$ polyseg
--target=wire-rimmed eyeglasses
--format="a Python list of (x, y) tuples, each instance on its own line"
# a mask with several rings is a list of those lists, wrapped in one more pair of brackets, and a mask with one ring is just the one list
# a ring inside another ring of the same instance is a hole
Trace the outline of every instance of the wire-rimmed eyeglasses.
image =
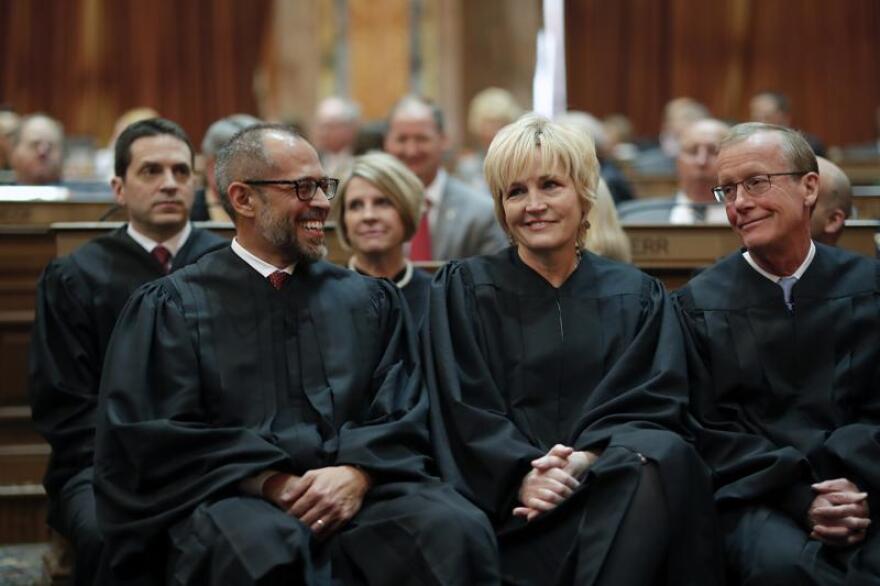
[(741, 184), (746, 192), (754, 196), (760, 195), (768, 191), (771, 186), (771, 177), (782, 176), (790, 176), (805, 175), (809, 171), (794, 171), (792, 172), (784, 172), (756, 175), (738, 182), (730, 183), (713, 187), (712, 191), (716, 199), (720, 203), (731, 203), (736, 200), (737, 188)]

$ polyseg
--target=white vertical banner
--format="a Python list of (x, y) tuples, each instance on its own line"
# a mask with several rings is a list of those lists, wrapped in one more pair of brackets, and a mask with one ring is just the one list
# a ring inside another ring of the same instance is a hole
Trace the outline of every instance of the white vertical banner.
[(533, 107), (536, 112), (552, 119), (556, 115), (565, 111), (567, 106), (566, 91), (564, 16), (564, 0), (543, 0), (543, 28), (538, 32), (537, 39), (535, 72), (533, 82)]

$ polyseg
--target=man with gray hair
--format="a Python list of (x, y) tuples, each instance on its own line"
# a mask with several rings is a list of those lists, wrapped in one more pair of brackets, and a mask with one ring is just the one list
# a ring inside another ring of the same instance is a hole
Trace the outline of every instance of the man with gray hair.
[(411, 242), (410, 256), (411, 260), (448, 260), (498, 252), (506, 246), (507, 240), (495, 218), (492, 200), (489, 194), (478, 191), (447, 173), (442, 164), (448, 141), (444, 128), (444, 114), (437, 105), (423, 98), (410, 95), (403, 98), (393, 107), (388, 120), (388, 132), (384, 142), (385, 151), (397, 157), (419, 177), (425, 187), (425, 210), (416, 233)]
[(61, 183), (64, 143), (64, 129), (60, 122), (45, 114), (38, 113), (25, 116), (11, 137), (12, 144), (10, 162), (17, 183), (21, 185), (47, 185)]
[(810, 240), (810, 216), (820, 189), (819, 168), (812, 150), (800, 134), (782, 126), (751, 123), (736, 125), (720, 144), (716, 197), (724, 204), (731, 227), (741, 238), (745, 249), (726, 257), (674, 293), (692, 352), (689, 362), (693, 406), (702, 426), (699, 441), (704, 458), (716, 472), (716, 501), (721, 517), (728, 568), (734, 584), (762, 585), (793, 584), (877, 584), (880, 579), (880, 541), (870, 528), (880, 508), (880, 433), (880, 262)]
[(850, 180), (840, 167), (822, 157), (817, 157), (820, 177), (819, 190), (817, 199), (811, 219), (811, 232), (813, 240), (831, 246), (835, 246), (845, 228), (845, 220), (850, 217), (852, 210), (852, 189)]
[(322, 165), (328, 174), (337, 177), (345, 177), (352, 164), (355, 146), (360, 125), (360, 107), (353, 101), (337, 96), (331, 96), (321, 101), (317, 108), (312, 133), (314, 142)]
[(717, 159), (719, 144), (730, 128), (725, 122), (711, 118), (704, 118), (685, 128), (680, 137), (680, 146), (676, 159), (678, 191), (673, 197), (638, 199), (621, 205), (619, 211), (621, 219), (626, 222), (646, 222), (669, 223), (678, 225), (710, 223), (728, 224), (725, 209), (716, 200), (712, 192), (717, 176)]
[(109, 350), (102, 385), (96, 464), (98, 505), (113, 585), (137, 575), (141, 584), (164, 584), (172, 575), (178, 585), (375, 584), (498, 585), (498, 562), (490, 523), (474, 506), (434, 476), (419, 353), (410, 318), (398, 289), (391, 283), (324, 262), (324, 225), (339, 181), (325, 175), (314, 148), (286, 126), (261, 124), (241, 131), (218, 153), (217, 184), (237, 230), (232, 246), (137, 292), (122, 315)]
[(202, 142), (201, 151), (203, 160), (205, 185), (204, 190), (196, 193), (191, 216), (195, 220), (231, 221), (230, 217), (225, 212), (217, 189), (215, 168), (217, 155), (220, 150), (235, 134), (243, 129), (261, 123), (259, 119), (248, 114), (232, 114), (215, 122), (207, 130)]

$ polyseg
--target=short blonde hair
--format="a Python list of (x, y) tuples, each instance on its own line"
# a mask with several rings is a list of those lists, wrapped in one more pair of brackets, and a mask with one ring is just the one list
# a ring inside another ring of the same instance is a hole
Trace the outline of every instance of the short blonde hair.
[(485, 177), (493, 198), (497, 220), (511, 239), (503, 206), (503, 195), (511, 184), (520, 179), (539, 155), (544, 169), (552, 169), (570, 177), (581, 204), (583, 213), (577, 235), (577, 247), (584, 248), (586, 241), (586, 235), (589, 224), (587, 217), (595, 199), (595, 193), (599, 175), (599, 167), (594, 144), (591, 138), (534, 113), (528, 113), (499, 132), (489, 147), (484, 165)]
[(596, 199), (588, 215), (590, 226), (586, 239), (585, 248), (598, 255), (614, 260), (627, 263), (631, 262), (631, 244), (620, 223), (613, 198), (607, 184), (600, 179), (596, 194)]
[(343, 247), (350, 250), (351, 246), (345, 223), (345, 205), (348, 186), (353, 178), (358, 177), (372, 184), (389, 199), (399, 214), (404, 228), (404, 242), (409, 241), (415, 233), (420, 219), (422, 203), (424, 198), (424, 188), (417, 176), (395, 157), (383, 152), (371, 151), (354, 159), (350, 173), (342, 183), (335, 199), (334, 215), (339, 239)]
[(514, 121), (524, 112), (512, 94), (507, 90), (495, 87), (489, 87), (476, 94), (470, 102), (467, 123), (468, 129), (474, 136), (479, 135), (483, 120), (490, 119), (503, 121), (510, 123)]

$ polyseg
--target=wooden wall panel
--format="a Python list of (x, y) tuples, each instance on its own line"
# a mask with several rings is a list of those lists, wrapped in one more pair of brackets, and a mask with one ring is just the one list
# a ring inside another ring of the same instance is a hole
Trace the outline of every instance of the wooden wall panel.
[(8, 103), (20, 112), (46, 111), (63, 121), (69, 134), (92, 134), (102, 143), (109, 138), (115, 119), (125, 110), (139, 106), (151, 106), (167, 117), (180, 122), (198, 143), (208, 125), (216, 119), (238, 111), (255, 112), (254, 76), (271, 13), (271, 0), (240, 2), (236, 0), (155, 0), (147, 3), (136, 0), (0, 0), (0, 102)]
[(409, 91), (410, 53), (410, 16), (409, 3), (402, 0), (379, 2), (372, 0), (349, 0), (350, 24), (350, 52), (352, 97), (361, 104), (364, 117), (368, 119), (384, 118), (394, 102)]
[(619, 111), (629, 116), (640, 133), (650, 136), (658, 132), (663, 104), (674, 97), (688, 95), (706, 103), (717, 117), (746, 119), (749, 97), (759, 90), (771, 89), (785, 93), (792, 99), (794, 125), (822, 137), (827, 144), (847, 144), (872, 138), (874, 111), (880, 100), (880, 3), (873, 0), (830, 2), (820, 0), (629, 0), (570, 0), (566, 1), (569, 104), (573, 108), (589, 110), (600, 116)]

